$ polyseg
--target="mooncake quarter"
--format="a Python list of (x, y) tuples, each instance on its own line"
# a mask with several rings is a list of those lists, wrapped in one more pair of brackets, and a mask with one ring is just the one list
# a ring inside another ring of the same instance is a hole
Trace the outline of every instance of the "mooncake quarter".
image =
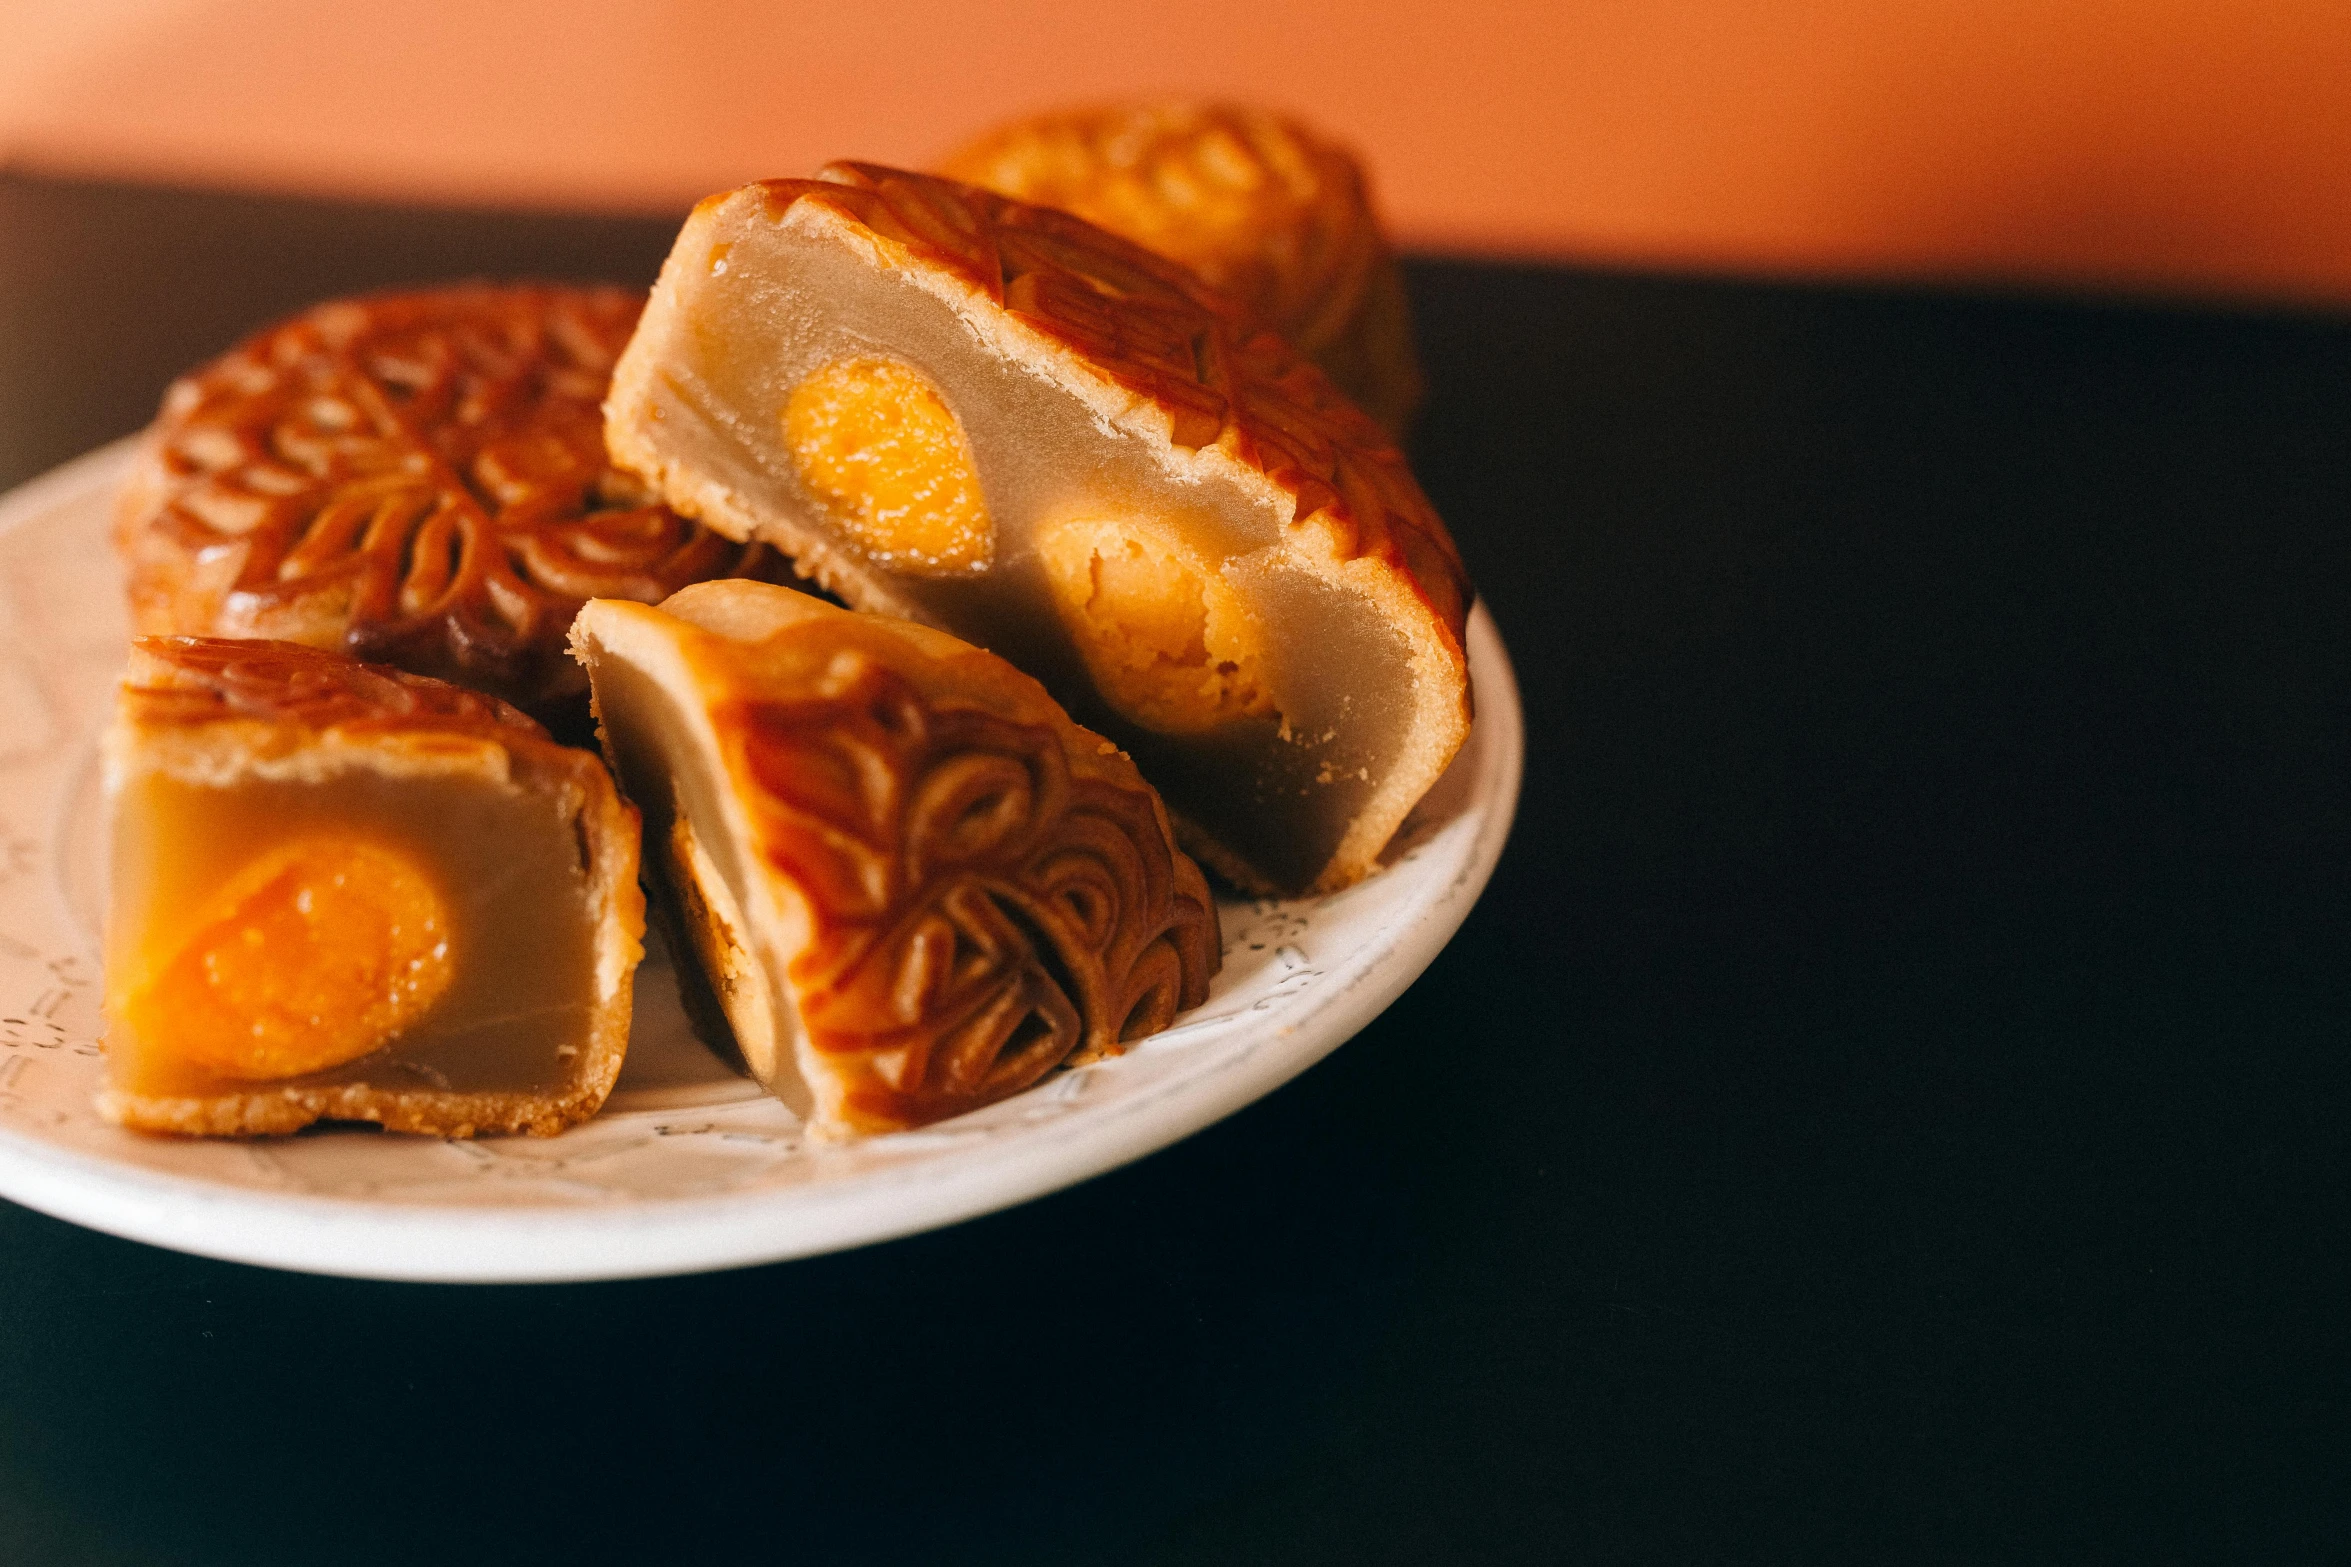
[(1374, 210), (1366, 176), (1356, 158), (1288, 117), (1246, 106), (1185, 100), (1160, 100), (1044, 113), (1001, 126), (950, 154), (938, 172), (1027, 202), (1062, 209), (1185, 265), (1253, 311), (1321, 366), (1340, 389), (1399, 436), (1420, 399), (1422, 386), (1401, 277)]
[(670, 892), (670, 909), (752, 1075), (804, 1115), (816, 1136), (843, 1137), (915, 1126), (1004, 1098), (1061, 1066), (1115, 1053), (1203, 1000), (1220, 959), (1216, 912), (1200, 869), (1178, 850), (1158, 798), (1113, 744), (1073, 723), (1035, 682), (997, 658), (928, 627), (847, 611), (782, 587), (729, 581), (688, 588), (659, 608), (599, 600), (585, 607), (575, 631), (610, 758), (645, 817), (649, 852)]
[(287, 1133), (324, 1118), (458, 1137), (483, 1132), (552, 1133), (597, 1111), (610, 1091), (625, 1052), (643, 924), (637, 822), (594, 754), (554, 744), (541, 727), (508, 705), (467, 690), (290, 643), (148, 637), (137, 642), (103, 754), (112, 846), (105, 952), (105, 1115), (140, 1130), (194, 1134)]
[(119, 506), (116, 540), (128, 566), (133, 628), (140, 633), (280, 639), (335, 649), (490, 692), (557, 724), (584, 711), (584, 681), (563, 642), (578, 604), (593, 596), (657, 600), (691, 581), (777, 571), (780, 562), (679, 517), (606, 459), (599, 406), (644, 297), (618, 287), (468, 285), (326, 303), (265, 331), (170, 388)]
[(1466, 737), (1471, 712), (1462, 638), (1470, 588), (1452, 540), (1389, 437), (1288, 344), (1181, 267), (1068, 215), (931, 177), (844, 163), (817, 180), (768, 181), (705, 200), (686, 222), (613, 381), (606, 433), (616, 460), (648, 477), (670, 504), (732, 536), (769, 540), (851, 604), (945, 628), (1035, 674), (1074, 717), (1125, 747), (1165, 798), (1191, 848), (1244, 888), (1287, 891), (1344, 886), (1363, 874)]

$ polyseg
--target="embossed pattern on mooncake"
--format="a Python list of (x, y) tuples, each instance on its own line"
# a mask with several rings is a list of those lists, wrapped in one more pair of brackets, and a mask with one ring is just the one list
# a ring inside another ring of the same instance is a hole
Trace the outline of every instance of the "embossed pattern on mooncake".
[(135, 673), (119, 697), (124, 716), (144, 726), (191, 725), (236, 718), (295, 723), (313, 729), (433, 731), (494, 734), (506, 744), (548, 740), (543, 727), (510, 704), (485, 694), (294, 643), (185, 637), (145, 637), (135, 643)]
[(590, 668), (615, 770), (646, 815), (648, 842), (676, 898), (673, 911), (754, 1076), (806, 1112), (820, 1135), (872, 1133), (936, 1121), (1025, 1089), (1055, 1067), (1113, 1054), (1204, 1001), (1221, 957), (1215, 906), (1200, 868), (1179, 850), (1159, 799), (1117, 748), (1072, 722), (1035, 682), (994, 656), (936, 631), (847, 611), (768, 585), (722, 583), (693, 588), (660, 610), (595, 602), (583, 612), (575, 638)]
[(334, 301), (267, 330), (171, 387), (124, 498), (116, 539), (130, 566), (133, 625), (141, 633), (284, 639), (334, 649), (489, 691), (545, 716), (577, 701), (584, 684), (562, 643), (578, 604), (595, 595), (652, 601), (698, 579), (781, 572), (772, 551), (739, 545), (671, 511), (607, 461), (600, 411), (612, 368), (642, 309), (642, 293), (615, 287), (473, 285)]
[(1096, 1058), (1166, 1026), (1177, 1011), (1204, 1000), (1218, 945), (1212, 903), (1197, 867), (1170, 850), (1148, 792), (1073, 775), (1053, 729), (925, 701), (909, 680), (875, 663), (861, 663), (834, 693), (807, 701), (751, 701), (712, 716), (754, 791), (747, 801), (767, 861), (807, 897), (816, 934), (789, 967), (811, 1044), (855, 1076), (843, 1094), (845, 1113), (863, 1125), (915, 1125), (1014, 1093), (1065, 1061)]

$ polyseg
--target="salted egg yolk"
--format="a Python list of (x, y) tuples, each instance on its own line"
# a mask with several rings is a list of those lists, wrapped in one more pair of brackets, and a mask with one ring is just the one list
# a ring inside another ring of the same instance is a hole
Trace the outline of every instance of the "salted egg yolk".
[(368, 1055), (417, 1022), (447, 990), (455, 973), (449, 906), (435, 879), (408, 853), (380, 842), (343, 835), (316, 835), (266, 850), (234, 874), (199, 908), (176, 949), (161, 958), (115, 1010), (146, 1047), (233, 1080), (264, 1081), (322, 1071)]
[(1157, 520), (1074, 518), (1040, 529), (1036, 546), (1057, 609), (1100, 693), (1115, 709), (1147, 728), (1164, 733), (1191, 733), (1274, 709), (1262, 681), (1263, 627), (1246, 602), (1175, 529)]
[(807, 486), (828, 504), (836, 524), (878, 564), (895, 571), (928, 576), (962, 575), (984, 570), (994, 557), (994, 531), (962, 426), (927, 378), (907, 364), (886, 358), (862, 357), (828, 362), (798, 384), (788, 398), (782, 421), (784, 441)]

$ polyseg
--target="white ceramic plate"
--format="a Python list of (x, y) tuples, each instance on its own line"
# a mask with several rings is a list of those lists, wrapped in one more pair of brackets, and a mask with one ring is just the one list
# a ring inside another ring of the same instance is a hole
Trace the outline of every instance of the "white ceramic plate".
[(1502, 642), (1481, 607), (1468, 627), (1478, 717), (1466, 750), (1399, 835), (1385, 870), (1355, 888), (1322, 899), (1223, 903), (1224, 963), (1208, 1003), (1122, 1057), (1060, 1074), (1008, 1102), (931, 1127), (840, 1146), (807, 1143), (793, 1114), (715, 1059), (688, 1032), (666, 958), (656, 946), (638, 973), (631, 1051), (616, 1092), (599, 1118), (556, 1137), (445, 1141), (342, 1127), (247, 1142), (184, 1141), (131, 1134), (98, 1120), (100, 832), (96, 748), (128, 636), (107, 524), (129, 450), (118, 443), (0, 498), (0, 1196), (118, 1235), (226, 1259), (353, 1276), (426, 1280), (551, 1281), (665, 1274), (779, 1260), (893, 1237), (975, 1216), (1062, 1188), (1165, 1146), (1269, 1092), (1348, 1039), (1408, 986), (1458, 928), (1493, 869), (1515, 808), (1524, 745), (1517, 696)]

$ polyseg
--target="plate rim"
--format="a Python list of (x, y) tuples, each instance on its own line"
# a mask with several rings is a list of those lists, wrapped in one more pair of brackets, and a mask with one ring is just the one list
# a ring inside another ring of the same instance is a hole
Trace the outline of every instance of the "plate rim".
[[(1029, 1135), (981, 1143), (953, 1158), (867, 1172), (847, 1183), (635, 1200), (591, 1207), (525, 1206), (487, 1208), (241, 1188), (119, 1162), (0, 1129), (0, 1198), (107, 1234), (214, 1259), (342, 1277), (441, 1283), (554, 1283), (667, 1276), (763, 1265), (881, 1242), (983, 1216), (1062, 1190), (1159, 1151), (1262, 1098), (1338, 1049), (1412, 985), (1459, 929), (1495, 869), (1515, 820), (1524, 767), (1523, 717), (1514, 670), (1484, 601), (1473, 604), (1465, 636), (1477, 713), (1468, 742), (1492, 776), (1475, 798), (1487, 808), (1454, 873), (1388, 920), (1378, 946), (1347, 955), (1348, 976), (1301, 1011), (1268, 1021), (1221, 1070), (1182, 1076), (1090, 1115), (1044, 1121)], [(142, 438), (135, 434), (104, 445), (0, 494), (0, 537), (115, 483)], [(895, 1193), (878, 1220), (875, 1197)], [(53, 873), (43, 895), (58, 897)]]

